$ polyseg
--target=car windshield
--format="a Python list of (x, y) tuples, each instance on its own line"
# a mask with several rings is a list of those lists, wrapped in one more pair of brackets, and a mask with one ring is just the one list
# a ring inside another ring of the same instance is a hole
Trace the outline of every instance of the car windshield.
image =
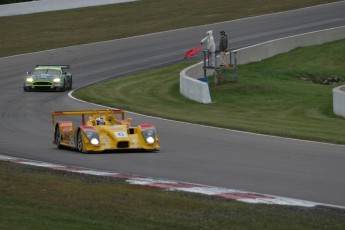
[(33, 71), (33, 75), (40, 75), (44, 74), (51, 75), (61, 75), (61, 71), (60, 70), (52, 69), (38, 69)]

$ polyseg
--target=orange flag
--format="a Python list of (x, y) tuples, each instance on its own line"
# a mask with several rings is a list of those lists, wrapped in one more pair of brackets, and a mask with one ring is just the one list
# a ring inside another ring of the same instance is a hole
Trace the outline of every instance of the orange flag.
[(200, 43), (198, 46), (193, 49), (187, 51), (185, 54), (184, 58), (188, 58), (197, 54), (201, 49), (202, 45)]

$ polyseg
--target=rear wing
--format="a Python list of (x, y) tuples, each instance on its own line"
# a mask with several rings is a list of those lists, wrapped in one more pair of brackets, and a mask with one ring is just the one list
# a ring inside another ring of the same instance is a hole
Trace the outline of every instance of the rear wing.
[(124, 116), (125, 111), (124, 110), (114, 109), (101, 110), (95, 109), (96, 110), (77, 111), (58, 111), (52, 112), (52, 124), (55, 125), (55, 118), (58, 116), (69, 116), (73, 115), (82, 116), (82, 123), (84, 126), (85, 122), (85, 115), (106, 115), (104, 116), (110, 115), (114, 115), (118, 114), (121, 115), (121, 119), (124, 120), (125, 118), (125, 114)]

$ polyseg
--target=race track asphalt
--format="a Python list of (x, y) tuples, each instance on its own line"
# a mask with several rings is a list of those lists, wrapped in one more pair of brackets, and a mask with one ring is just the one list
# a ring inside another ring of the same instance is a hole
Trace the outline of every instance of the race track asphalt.
[(33, 1), (24, 2), (18, 3), (6, 4), (0, 5), (0, 17), (18, 15), (37, 13), (61, 10), (78, 8), (94, 6), (113, 4), (136, 1), (138, 0), (72, 0), (74, 1), (68, 0), (35, 0)]
[(41, 92), (22, 92), (23, 74), (37, 64), (70, 64), (73, 72), (74, 88), (82, 87), (95, 82), (111, 79), (154, 67), (181, 61), (186, 50), (194, 47), (207, 30), (211, 29), (215, 31), (226, 30), (230, 39), (230, 48), (237, 48), (269, 40), (312, 31), (345, 25), (345, 1), (338, 3), (221, 23), (110, 41), (9, 57), (0, 59), (0, 89), (0, 154), (61, 164), (140, 175), (249, 191), (282, 196), (336, 205), (345, 206), (345, 155), (344, 146), (266, 136), (164, 120), (136, 114), (130, 114), (135, 124), (146, 122), (155, 124), (159, 133), (162, 148), (159, 153), (94, 154), (83, 154), (73, 151), (57, 149), (52, 143), (53, 129), (51, 122), (51, 112), (58, 110), (70, 110), (95, 109), (93, 105), (70, 99), (67, 93)]

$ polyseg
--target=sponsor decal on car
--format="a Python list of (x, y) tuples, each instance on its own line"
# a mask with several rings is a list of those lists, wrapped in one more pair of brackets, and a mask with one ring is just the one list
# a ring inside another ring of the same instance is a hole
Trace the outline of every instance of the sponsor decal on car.
[(115, 136), (118, 137), (127, 137), (127, 133), (125, 132), (114, 132)]

